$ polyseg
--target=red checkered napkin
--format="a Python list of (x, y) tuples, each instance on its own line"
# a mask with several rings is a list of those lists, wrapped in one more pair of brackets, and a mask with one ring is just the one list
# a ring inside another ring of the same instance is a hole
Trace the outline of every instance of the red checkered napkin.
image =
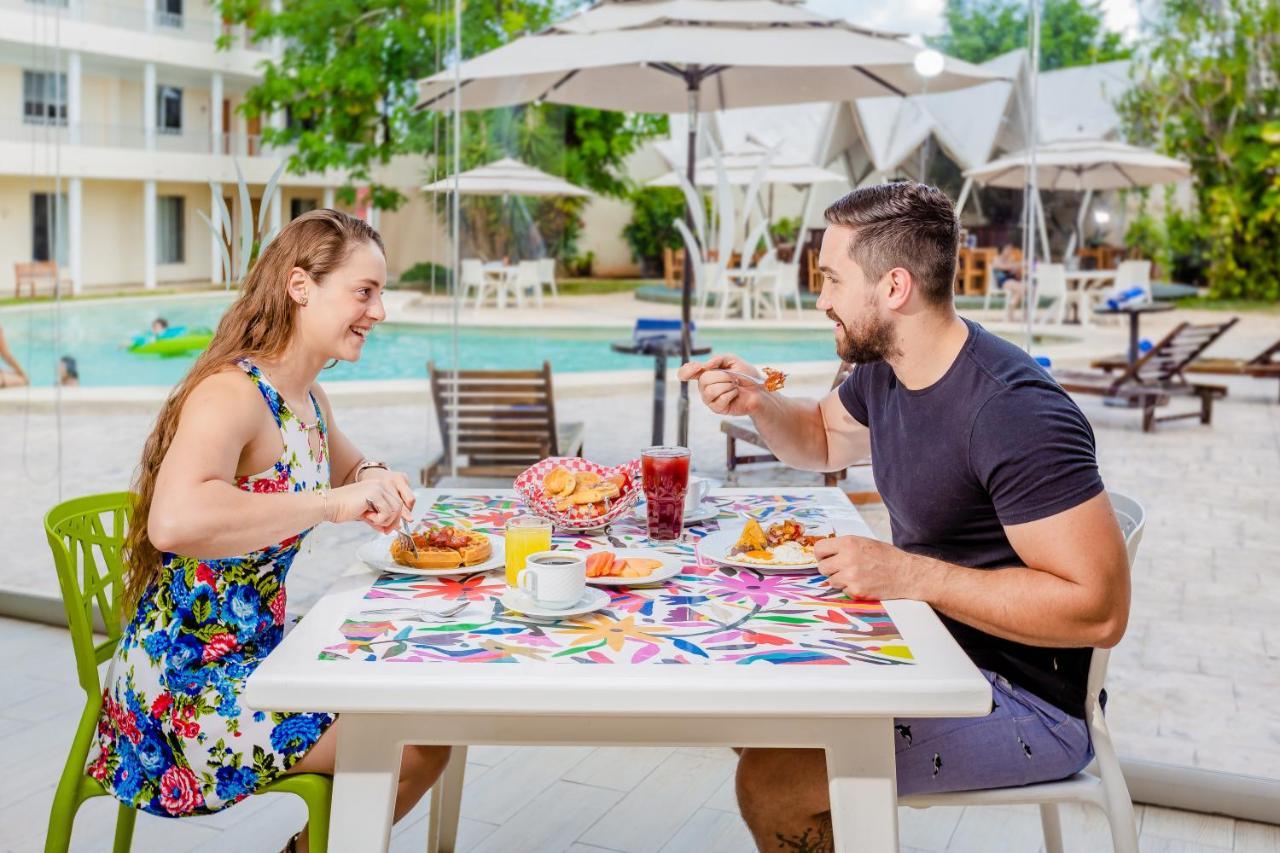
[[(514, 482), (514, 489), (535, 514), (549, 519), (559, 528), (567, 530), (588, 530), (602, 527), (615, 521), (634, 506), (641, 493), (641, 464), (639, 459), (632, 460), (620, 466), (609, 468), (578, 457), (550, 457), (535, 464), (518, 475)], [(622, 473), (625, 479), (620, 495), (606, 502), (607, 509), (600, 515), (590, 515), (598, 505), (573, 506), (568, 512), (557, 512), (554, 501), (544, 494), (543, 480), (555, 467), (564, 467), (573, 472), (590, 471), (600, 474), (602, 478)]]

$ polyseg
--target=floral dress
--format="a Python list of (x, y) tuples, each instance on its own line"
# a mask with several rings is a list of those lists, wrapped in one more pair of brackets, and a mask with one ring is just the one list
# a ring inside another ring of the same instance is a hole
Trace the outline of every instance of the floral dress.
[[(308, 530), (279, 543), (239, 557), (201, 560), (165, 552), (158, 577), (145, 591), (135, 617), (125, 628), (108, 672), (96, 737), (86, 770), (122, 802), (162, 817), (213, 813), (246, 797), (282, 775), (312, 747), (336, 717), (327, 713), (268, 713), (246, 709), (239, 699), (247, 679), (283, 638), (285, 619), (285, 576)], [(313, 452), (305, 427), (255, 365), (244, 359), (238, 364), (257, 386), (279, 426), (284, 442), (283, 454), (269, 470), (236, 480), (239, 489), (259, 493), (315, 490), (328, 487), (327, 430), (319, 407), (312, 397), (320, 450)]]

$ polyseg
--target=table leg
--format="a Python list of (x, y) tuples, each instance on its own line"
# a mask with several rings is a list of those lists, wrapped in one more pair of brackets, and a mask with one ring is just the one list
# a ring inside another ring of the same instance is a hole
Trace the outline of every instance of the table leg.
[(841, 740), (827, 745), (826, 754), (835, 851), (839, 853), (894, 853), (898, 850), (896, 776), (892, 718), (842, 720), (837, 728)]
[(339, 727), (330, 822), (329, 849), (351, 853), (374, 853), (387, 850), (397, 789), (402, 746), (377, 716), (343, 713)]
[(655, 368), (652, 437), (653, 446), (662, 446), (664, 437), (666, 385), (666, 374), (667, 358), (664, 353), (655, 354)]
[(431, 793), (431, 806), (428, 831), (428, 853), (455, 853), (465, 775), (467, 747), (463, 745), (454, 745), (450, 761)]
[(1131, 365), (1138, 359), (1139, 335), (1139, 314), (1136, 312), (1129, 312), (1129, 319), (1130, 329), (1129, 340), (1128, 361)]

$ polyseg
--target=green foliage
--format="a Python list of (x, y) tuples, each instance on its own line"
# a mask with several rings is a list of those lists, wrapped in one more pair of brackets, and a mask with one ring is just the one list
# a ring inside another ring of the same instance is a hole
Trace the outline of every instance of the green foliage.
[[(1028, 44), (1027, 3), (1016, 0), (948, 0), (946, 11), (947, 33), (928, 40), (932, 46), (949, 55), (972, 62), (982, 62)], [(1044, 0), (1041, 19), (1041, 70), (1051, 70), (1127, 58), (1130, 52), (1122, 44), (1120, 34), (1105, 30), (1100, 0)]]
[(430, 288), (434, 285), (447, 289), (451, 280), (452, 268), (430, 262), (422, 261), (414, 264), (403, 271), (396, 283), (396, 287)]
[(632, 207), (632, 217), (621, 233), (630, 247), (633, 259), (640, 263), (646, 274), (656, 274), (662, 271), (662, 256), (664, 248), (678, 249), (684, 246), (673, 222), (685, 216), (685, 201), (682, 192), (675, 188), (644, 188), (636, 191), (630, 196)]
[(791, 244), (795, 239), (800, 227), (800, 217), (781, 217), (770, 224), (769, 229), (772, 240), (776, 244)]
[(1139, 62), (1135, 63), (1136, 83), (1120, 105), (1133, 140), (1161, 146), (1165, 152), (1191, 163), (1198, 213), (1171, 215), (1164, 228), (1171, 253), (1204, 263), (1213, 297), (1280, 300), (1280, 146), (1280, 83), (1280, 0), (1226, 0), (1212, 7), (1195, 0), (1166, 0)]

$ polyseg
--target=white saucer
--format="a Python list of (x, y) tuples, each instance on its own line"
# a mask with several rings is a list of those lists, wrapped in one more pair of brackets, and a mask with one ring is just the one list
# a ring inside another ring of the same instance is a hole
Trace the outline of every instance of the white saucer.
[[(703, 501), (693, 511), (685, 512), (682, 525), (687, 526), (715, 519), (720, 513), (720, 509), (717, 505)], [(642, 522), (647, 521), (647, 505), (643, 503), (636, 507), (636, 517)]]
[(471, 566), (463, 566), (441, 569), (428, 569), (411, 567), (398, 564), (390, 557), (390, 548), (396, 534), (388, 534), (366, 541), (356, 549), (356, 558), (376, 571), (404, 575), (435, 577), (464, 575), (488, 571), (505, 567), (505, 543), (503, 537), (485, 534), (491, 547), (491, 556), (481, 563)]
[(509, 589), (501, 596), (500, 601), (508, 609), (538, 619), (558, 620), (588, 613), (601, 609), (609, 603), (610, 597), (607, 592), (588, 586), (583, 595), (576, 604), (568, 608), (558, 610), (540, 606), (529, 596), (521, 590)]

